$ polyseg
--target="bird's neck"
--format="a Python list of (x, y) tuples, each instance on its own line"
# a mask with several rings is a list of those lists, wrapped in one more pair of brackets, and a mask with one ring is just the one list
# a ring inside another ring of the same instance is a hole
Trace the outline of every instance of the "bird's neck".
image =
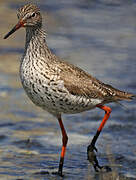
[(38, 41), (38, 43), (40, 39), (40, 43), (41, 42), (45, 41), (46, 34), (43, 30), (41, 26), (39, 27), (27, 27), (26, 30), (26, 45), (25, 43), (26, 47), (27, 48), (29, 44), (33, 41)]
[(33, 53), (32, 52), (37, 54), (38, 55), (39, 53), (40, 57), (42, 55), (46, 55), (44, 56), (51, 54), (51, 52), (48, 47), (46, 43), (46, 34), (44, 30), (43, 31), (42, 26), (38, 26), (40, 27), (27, 27), (26, 30), (26, 35), (25, 50), (25, 54), (29, 53), (29, 52)]

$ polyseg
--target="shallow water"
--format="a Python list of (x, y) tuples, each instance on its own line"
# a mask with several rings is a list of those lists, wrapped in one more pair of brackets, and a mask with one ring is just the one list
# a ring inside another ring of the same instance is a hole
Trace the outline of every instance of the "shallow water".
[[(57, 0), (50, 0), (42, 1), (36, 1), (42, 11), (44, 24), (45, 29), (48, 31), (47, 41), (50, 48), (58, 55), (70, 62), (74, 63), (104, 82), (112, 85), (118, 88), (135, 93), (136, 85), (136, 80), (135, 76), (136, 68), (136, 2), (133, 0), (94, 0), (62, 0), (58, 2)], [(57, 121), (52, 116), (33, 105), (25, 94), (20, 83), (18, 72), (19, 66), (19, 59), (23, 51), (25, 33), (23, 29), (15, 33), (7, 40), (2, 39), (4, 36), (17, 21), (16, 14), (16, 9), (22, 5), (26, 1), (13, 1), (15, 2), (0, 0), (0, 23), (1, 27), (0, 44), (0, 153), (0, 179), (62, 179), (51, 173), (57, 171), (59, 155), (61, 148), (61, 135)], [(86, 153), (86, 149), (100, 123), (104, 113), (97, 109), (80, 114), (63, 116), (65, 126), (68, 132), (69, 140), (64, 167), (64, 179), (136, 179), (136, 122), (136, 106), (135, 102), (124, 102), (122, 107), (117, 104), (109, 104), (112, 109), (112, 114), (103, 131), (97, 143), (98, 153), (98, 157), (102, 165), (106, 164), (110, 165), (112, 169), (112, 173), (95, 173), (93, 169), (87, 160)], [(38, 174), (44, 170), (45, 174)]]

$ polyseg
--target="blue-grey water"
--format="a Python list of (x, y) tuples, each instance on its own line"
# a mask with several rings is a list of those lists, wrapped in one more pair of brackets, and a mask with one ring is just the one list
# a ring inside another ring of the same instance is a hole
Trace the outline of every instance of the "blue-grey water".
[[(99, 180), (136, 179), (136, 101), (132, 102), (122, 102), (123, 106), (116, 104), (108, 104), (112, 109), (112, 113), (99, 138), (97, 144), (99, 161), (103, 165), (110, 165), (113, 171), (109, 173), (95, 173), (92, 167), (87, 160), (86, 149), (98, 127), (105, 113), (98, 109), (75, 115), (64, 115), (63, 119), (69, 138), (68, 146), (64, 166), (64, 177), (61, 178), (51, 173), (57, 171), (59, 158), (61, 147), (61, 134), (57, 120), (53, 117), (31, 103), (22, 88), (19, 77), (19, 60), (24, 48), (25, 33), (24, 29), (18, 31), (6, 40), (3, 40), (4, 35), (17, 23), (16, 13), (16, 9), (27, 2), (23, 0), (8, 1), (0, 0), (0, 24), (1, 28), (0, 39), (0, 179), (4, 180), (11, 179), (69, 179), (84, 179), (91, 180), (95, 179)], [(42, 10), (44, 27), (48, 34), (47, 39), (47, 43), (54, 53), (72, 63), (82, 68), (104, 82), (112, 85), (117, 88), (136, 93), (136, 0), (46, 0), (32, 1), (36, 3)], [(40, 175), (41, 171), (48, 172)]]

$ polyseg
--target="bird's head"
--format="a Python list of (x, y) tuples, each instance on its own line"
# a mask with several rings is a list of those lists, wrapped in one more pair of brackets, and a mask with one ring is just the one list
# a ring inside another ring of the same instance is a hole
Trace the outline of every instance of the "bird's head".
[(17, 16), (19, 21), (18, 22), (13, 28), (7, 35), (5, 35), (4, 39), (8, 38), (9, 36), (17, 30), (22, 27), (40, 27), (42, 24), (42, 19), (39, 8), (35, 5), (31, 4), (27, 4), (22, 7), (18, 9)]

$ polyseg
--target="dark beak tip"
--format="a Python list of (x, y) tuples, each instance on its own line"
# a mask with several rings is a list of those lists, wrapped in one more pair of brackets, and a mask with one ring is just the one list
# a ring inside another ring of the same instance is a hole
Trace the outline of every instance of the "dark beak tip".
[(7, 39), (7, 35), (5, 35), (3, 39)]
[(10, 35), (9, 33), (5, 35), (3, 39), (7, 39)]

